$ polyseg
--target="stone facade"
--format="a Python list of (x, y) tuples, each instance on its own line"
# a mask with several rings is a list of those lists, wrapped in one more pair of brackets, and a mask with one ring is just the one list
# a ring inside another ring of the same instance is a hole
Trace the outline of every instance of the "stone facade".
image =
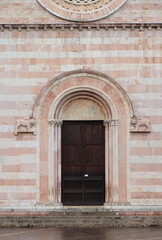
[[(147, 211), (145, 207), (149, 205), (149, 211), (156, 206), (158, 211), (162, 210), (162, 166), (162, 0), (128, 0), (115, 12), (108, 16), (93, 22), (68, 21), (54, 15), (41, 6), (36, 0), (12, 1), (0, 0), (0, 57), (1, 61), (0, 72), (0, 104), (1, 108), (0, 117), (0, 172), (0, 205), (2, 209), (13, 209), (26, 207), (38, 209), (43, 205), (44, 209), (50, 205), (54, 208), (62, 207), (61, 200), (61, 131), (61, 121), (68, 119), (75, 119), (72, 103), (77, 102), (80, 107), (92, 105), (97, 109), (98, 115), (88, 115), (90, 111), (85, 109), (84, 118), (95, 120), (102, 116), (101, 120), (105, 121), (105, 163), (106, 187), (105, 208), (120, 206), (124, 211), (129, 205), (129, 212), (137, 206), (141, 206), (141, 211)], [(135, 127), (131, 125), (131, 120), (134, 116), (140, 121)], [(29, 124), (32, 117), (34, 126)], [(81, 115), (79, 119), (84, 120)]]

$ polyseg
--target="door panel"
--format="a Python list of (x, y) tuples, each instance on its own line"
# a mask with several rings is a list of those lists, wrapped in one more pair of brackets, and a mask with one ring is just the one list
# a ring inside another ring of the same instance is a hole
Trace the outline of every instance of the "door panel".
[(104, 130), (103, 121), (63, 121), (62, 132), (62, 201), (64, 205), (101, 205), (104, 203), (105, 181), (105, 157), (104, 134)]

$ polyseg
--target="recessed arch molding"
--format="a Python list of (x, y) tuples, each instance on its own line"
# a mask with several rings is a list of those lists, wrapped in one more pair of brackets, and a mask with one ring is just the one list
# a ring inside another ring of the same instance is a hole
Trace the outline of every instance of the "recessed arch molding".
[[(41, 91), (37, 98), (33, 107), (32, 116), (37, 120), (37, 136), (39, 139), (39, 150), (38, 148), (40, 165), (40, 196), (39, 203), (49, 204), (62, 206), (61, 199), (61, 127), (64, 116), (65, 116), (64, 111), (73, 102), (85, 100), (94, 103), (98, 108), (102, 110), (102, 118), (105, 129), (105, 205), (116, 204), (128, 204), (127, 183), (127, 167), (129, 126), (130, 118), (134, 115), (132, 103), (124, 89), (113, 79), (107, 75), (96, 71), (82, 69), (61, 74), (48, 82)], [(93, 114), (90, 119), (93, 120)]]

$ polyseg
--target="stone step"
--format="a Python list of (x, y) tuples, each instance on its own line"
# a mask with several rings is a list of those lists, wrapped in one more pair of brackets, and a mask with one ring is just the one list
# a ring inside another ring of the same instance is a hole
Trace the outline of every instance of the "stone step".
[(139, 227), (158, 226), (162, 226), (162, 215), (150, 215), (146, 214), (144, 215), (135, 213), (127, 214), (120, 212), (113, 212), (105, 210), (90, 210), (88, 209), (84, 210), (73, 209), (69, 210), (61, 210), (49, 212), (39, 213), (35, 214), (30, 212), (23, 213), (19, 212), (9, 212), (0, 216), (0, 227), (58, 227)]

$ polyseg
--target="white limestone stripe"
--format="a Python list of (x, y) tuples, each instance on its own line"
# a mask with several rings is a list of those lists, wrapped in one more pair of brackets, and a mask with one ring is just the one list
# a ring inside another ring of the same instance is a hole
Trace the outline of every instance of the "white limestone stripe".
[(130, 191), (133, 192), (147, 192), (145, 193), (154, 192), (161, 192), (162, 194), (162, 186), (160, 185), (153, 185), (155, 186), (151, 185), (145, 185), (147, 186), (139, 185), (131, 185)]
[[(72, 70), (82, 69), (84, 66), (84, 64), (81, 65), (77, 64), (79, 65), (76, 64), (74, 65), (61, 65), (60, 67), (60, 71), (64, 72), (67, 71), (74, 71)], [(100, 70), (98, 68), (99, 66), (95, 69), (98, 70)], [(100, 66), (101, 68), (101, 65)]]
[[(151, 67), (151, 69), (156, 71), (160, 71), (162, 67), (162, 64), (154, 64), (154, 66), (151, 65), (153, 64), (140, 64), (140, 66), (136, 64), (128, 63), (113, 64), (109, 63), (102, 63), (102, 68), (108, 67), (107, 71), (108, 70), (133, 70), (137, 71), (137, 67), (138, 68), (142, 69), (142, 67)], [(44, 66), (42, 64), (40, 65), (30, 65), (28, 68), (30, 73), (31, 72), (40, 71), (45, 65), (46, 67), (48, 71), (48, 67), (44, 64)], [(14, 67), (11, 65), (7, 65), (7, 69), (5, 65), (5, 67), (7, 71), (13, 70), (17, 70), (17, 65), (14, 66)], [(92, 64), (92, 65), (97, 67), (99, 65), (97, 64)], [(65, 67), (65, 65), (62, 65), (62, 67)], [(147, 84), (146, 80), (145, 83)], [(154, 84), (153, 80), (152, 83)], [(68, 63), (67, 66), (69, 66)], [(70, 66), (72, 66), (71, 64)], [(20, 84), (21, 86), (21, 83)]]
[(10, 165), (25, 164), (33, 164), (38, 163), (39, 159), (38, 161), (37, 156), (33, 155), (22, 155), (20, 156), (0, 156), (0, 164), (3, 165), (1, 164)]
[(140, 156), (142, 157), (138, 156), (130, 156), (129, 159), (130, 163), (162, 163), (162, 156)]
[[(14, 82), (12, 78), (11, 80), (11, 77), (6, 77), (1, 79), (0, 78), (0, 83), (3, 83), (3, 86), (7, 86), (12, 87), (13, 85), (13, 87), (17, 86), (21, 87), (22, 86), (30, 86), (30, 87), (34, 86), (38, 86), (39, 83), (42, 83), (40, 84), (45, 85), (47, 82), (48, 78), (32, 78), (34, 79), (28, 78), (21, 78), (23, 77), (18, 78), (14, 78)], [(25, 101), (27, 99), (28, 101), (33, 100), (33, 95), (23, 95), (22, 97), (18, 95), (16, 96), (19, 97), (20, 100)], [(4, 101), (4, 96), (3, 94), (1, 98), (0, 96), (0, 101)], [(37, 71), (42, 71), (39, 67), (34, 69)], [(11, 95), (9, 95), (6, 94), (7, 98)], [(17, 99), (13, 99), (14, 102)], [(11, 101), (10, 98), (9, 101)]]
[(38, 190), (36, 186), (0, 186), (0, 192), (15, 193), (29, 193), (38, 192)]
[[(37, 37), (37, 33), (33, 31), (34, 33), (33, 37), (20, 38), (8, 37), (7, 31), (1, 32), (0, 44), (9, 45), (11, 44), (15, 46), (15, 38), (18, 45), (31, 44), (32, 39), (35, 42), (32, 44), (40, 44), (40, 45), (44, 44), (48, 44), (53, 45), (54, 43), (56, 47), (58, 46), (74, 44), (83, 44), (87, 45), (89, 44), (91, 45), (93, 40), (91, 40), (95, 38), (97, 39), (96, 44), (98, 45), (97, 41), (100, 42), (100, 38), (97, 38), (96, 33), (86, 31), (86, 37), (82, 37), (62, 38), (58, 37), (58, 36), (57, 32), (51, 32), (53, 33), (52, 38), (41, 38)], [(106, 38), (107, 33), (105, 33), (105, 29), (104, 31), (103, 29), (104, 35), (102, 39), (102, 44), (111, 44), (115, 43), (119, 45), (122, 44), (126, 45), (129, 44), (139, 44), (139, 37), (131, 36), (128, 39), (127, 35), (127, 31), (124, 32), (118, 33), (116, 37), (112, 36), (108, 38), (107, 36)], [(154, 31), (154, 40), (153, 45), (160, 44), (161, 44), (161, 39), (162, 37), (158, 31)], [(108, 34), (113, 33), (115, 32), (110, 30)], [(75, 31), (78, 32), (78, 29)], [(89, 35), (87, 38), (87, 34)], [(69, 31), (68, 28), (67, 31)], [(146, 33), (147, 35), (147, 30)]]
[(142, 108), (142, 110), (140, 111), (142, 111), (144, 115), (155, 116), (162, 116), (162, 108), (149, 108), (151, 109), (146, 108)]
[[(141, 10), (139, 9), (134, 10), (132, 8), (131, 11), (132, 16), (136, 16), (137, 20), (138, 19), (142, 16), (144, 12), (142, 8)], [(144, 15), (145, 19), (147, 18), (151, 18), (150, 17), (152, 14), (153, 10), (148, 10), (147, 10)], [(156, 16), (157, 20), (159, 18), (161, 18), (161, 13), (160, 8), (159, 10), (155, 10), (156, 12)], [(129, 16), (130, 14), (130, 10), (126, 9), (128, 10), (123, 10), (122, 14), (126, 16)], [(149, 6), (150, 8), (151, 9), (151, 6)], [(160, 5), (159, 8), (161, 7)], [(133, 8), (135, 8), (134, 6)]]
[[(162, 94), (160, 93), (147, 93), (143, 94), (139, 93), (132, 93), (130, 94), (129, 92), (128, 94), (132, 100), (140, 100), (138, 99), (145, 100), (151, 100), (162, 99)], [(160, 83), (161, 85), (161, 82)]]
[[(154, 209), (154, 211), (159, 211), (158, 206), (158, 205), (162, 205), (162, 199), (131, 199), (131, 202), (132, 206), (131, 204), (132, 210), (133, 208), (132, 204), (133, 205), (135, 205), (139, 206), (139, 205), (143, 206), (141, 205), (146, 206), (153, 206), (157, 205), (157, 209)], [(144, 210), (145, 212), (145, 209)]]
[[(1, 202), (3, 201), (4, 202), (4, 206), (8, 205), (6, 206), (10, 205), (10, 207), (13, 211), (13, 209), (16, 210), (17, 210), (17, 207), (15, 206), (18, 206), (22, 209), (24, 209), (24, 205), (25, 207), (27, 206), (31, 206), (29, 207), (34, 206), (38, 201), (39, 203), (39, 193), (34, 194), (36, 195), (36, 198), (34, 199), (23, 199), (23, 202), (20, 198), (20, 200), (16, 200), (12, 198), (12, 194), (11, 196), (8, 197), (10, 197), (8, 201), (2, 200)], [(6, 202), (9, 202), (9, 204), (6, 204)]]
[(0, 178), (3, 179), (37, 179), (39, 174), (40, 173), (34, 172), (1, 172)]
[[(142, 8), (142, 10), (137, 9), (139, 10), (131, 10), (132, 17), (133, 15), (137, 15), (136, 16), (137, 19), (141, 17), (144, 12)], [(147, 10), (149, 11), (145, 12), (145, 19), (148, 18), (150, 18), (151, 14), (152, 14), (153, 10)], [(156, 18), (158, 19), (159, 18), (160, 20), (161, 16), (161, 12), (160, 9), (158, 10), (156, 10)], [(130, 10), (125, 10), (121, 13), (124, 14), (122, 15), (129, 16), (130, 12)], [(151, 9), (151, 6), (150, 7)]]
[[(89, 33), (89, 37), (81, 37), (75, 38), (77, 37), (71, 38), (59, 38), (57, 32), (53, 32), (53, 34), (51, 38), (39, 38), (38, 39), (37, 34), (34, 29), (33, 34), (33, 38), (27, 38), (29, 37), (23, 38), (14, 38), (14, 36), (11, 38), (8, 37), (5, 31), (1, 33), (0, 44), (5, 45), (15, 45), (15, 41), (16, 39), (16, 44), (21, 45), (27, 44), (31, 44), (31, 39), (34, 39), (34, 44), (40, 44), (40, 45), (44, 44), (48, 44), (52, 45), (54, 44), (58, 46), (67, 45), (72, 44), (70, 45), (76, 44), (80, 44), (91, 45), (93, 40), (91, 40), (97, 37), (93, 35), (93, 31), (92, 33), (88, 31), (87, 30), (86, 34)], [(132, 44), (139, 44), (139, 37), (127, 37), (127, 31), (125, 31), (125, 37), (122, 31), (122, 34), (118, 33), (119, 34), (115, 37), (112, 36), (111, 38), (106, 37), (106, 35), (102, 39), (102, 43), (100, 44), (125, 44), (123, 45)], [(154, 36), (155, 34), (153, 45), (160, 44), (161, 44), (161, 40), (162, 36), (160, 36), (159, 32), (154, 32)], [(109, 35), (111, 31), (113, 34), (113, 31), (109, 30), (109, 34), (108, 32), (107, 35)], [(99, 43), (100, 42), (100, 38), (98, 38)], [(78, 32), (78, 30), (75, 31)]]
[[(0, 78), (0, 83), (3, 83), (3, 86), (14, 86), (12, 87), (19, 86), (37, 86), (39, 83), (40, 85), (40, 78), (33, 78), (32, 81), (29, 81), (29, 79), (20, 77), (18, 78), (14, 78), (14, 82), (10, 77), (2, 77), (4, 78)], [(145, 95), (141, 94), (138, 94), (130, 93), (131, 99), (139, 99), (143, 100), (147, 99), (161, 99), (162, 97), (162, 96), (160, 93), (156, 93), (153, 96), (152, 93), (146, 93)], [(137, 81), (140, 83), (146, 85), (144, 84), (151, 85), (157, 85), (161, 84), (161, 78), (146, 78), (141, 80), (141, 78)], [(120, 84), (123, 85), (123, 84), (130, 85), (134, 84), (134, 79), (126, 78), (120, 77)], [(102, 69), (105, 71), (109, 70), (108, 69), (112, 70), (110, 64), (102, 64)], [(24, 102), (25, 100), (30, 101), (32, 98), (33, 100), (33, 95), (29, 95), (29, 97), (28, 99), (28, 95), (24, 95), (24, 99), (22, 99), (17, 95), (19, 99), (23, 100)], [(41, 78), (41, 84), (46, 84), (46, 83), (48, 80), (48, 78)], [(69, 69), (76, 68), (74, 65), (66, 65)], [(31, 71), (40, 71), (40, 69), (36, 67), (32, 68), (33, 70)], [(64, 71), (65, 69), (65, 65), (61, 65), (60, 68), (61, 69)], [(0, 96), (0, 101), (4, 101), (4, 95)], [(114, 67), (113, 66), (114, 70), (119, 70), (119, 67)], [(80, 64), (76, 65), (78, 68), (84, 66), (83, 65), (78, 65)], [(100, 66), (96, 64), (92, 64), (93, 66), (98, 67)], [(123, 70), (125, 66), (121, 63), (119, 64), (123, 66)], [(6, 94), (7, 98), (9, 95)], [(12, 97), (13, 95), (11, 94), (10, 96)], [(125, 70), (129, 70), (127, 69), (125, 68)], [(152, 95), (152, 98), (151, 97), (150, 95)], [(138, 66), (134, 67), (137, 68), (137, 67)], [(7, 100), (10, 101), (12, 100)]]
[(38, 201), (39, 203), (39, 193), (34, 194), (36, 195), (36, 198), (34, 199), (23, 199), (23, 202), (20, 198), (20, 200), (16, 200), (12, 198), (12, 194), (9, 199), (9, 204), (7, 204), (7, 206), (10, 205), (11, 207), (11, 209), (17, 209), (16, 206), (18, 206), (24, 209), (24, 205), (25, 207), (27, 206), (31, 206), (29, 207), (34, 206)]
[(132, 179), (137, 179), (146, 178), (153, 179), (156, 178), (154, 179), (158, 178), (161, 179), (162, 177), (162, 172), (131, 172), (130, 175)]
[(13, 141), (9, 140), (7, 141), (3, 139), (2, 141), (1, 139), (0, 149), (11, 148), (26, 148), (24, 147), (31, 148), (35, 148), (36, 146), (36, 141), (17, 141), (11, 140)]
[(13, 132), (14, 130), (14, 125), (0, 125), (0, 132)]
[[(12, 94), (0, 94), (0, 100), (1, 102), (5, 101), (6, 103), (6, 99), (8, 101), (32, 101), (34, 100), (34, 96), (32, 95), (23, 95), (21, 92), (20, 95), (16, 94), (18, 95), (14, 94), (16, 95)], [(9, 79), (9, 82), (8, 83), (12, 82), (12, 85), (8, 84), (10, 85), (6, 84), (6, 79), (3, 78), (2, 83), (3, 81), (3, 87), (4, 85), (13, 86), (11, 85), (15, 86), (14, 82), (15, 80), (15, 78), (13, 82), (13, 79)], [(23, 78), (23, 81), (22, 81), (22, 77), (21, 80), (22, 83), (25, 80)], [(21, 82), (21, 85), (17, 85), (20, 86), (24, 86)], [(28, 80), (28, 87), (29, 85), (29, 78)]]
[(114, 50), (110, 51), (92, 51), (70, 52), (52, 52), (54, 51), (48, 52), (2, 52), (1, 55), (1, 59), (5, 59), (7, 58), (11, 59), (16, 58), (22, 58), (20, 59), (27, 58), (54, 58), (79, 58), (94, 58), (113, 57), (131, 57), (129, 58), (133, 57), (131, 56), (140, 58), (141, 57), (152, 57), (156, 56), (157, 57), (161, 57), (161, 52), (156, 50), (157, 51), (147, 50), (145, 51), (141, 50), (137, 51), (133, 50)]
[(151, 131), (154, 132), (162, 132), (162, 124), (151, 124)]
[(157, 140), (148, 140), (142, 141), (144, 140), (140, 140), (136, 141), (130, 141), (129, 146), (132, 147), (139, 147), (140, 150), (140, 147), (162, 147), (162, 139), (161, 141)]
[[(104, 71), (125, 71), (123, 70), (128, 71), (137, 71), (137, 65), (135, 64), (121, 64), (123, 63), (118, 64), (114, 65), (116, 64), (111, 64), (107, 63), (107, 64), (102, 63), (101, 65), (99, 64), (92, 64), (92, 65), (95, 69), (100, 68)], [(69, 70), (71, 69), (75, 69), (73, 68), (77, 69), (77, 67), (80, 67), (84, 65), (75, 64), (75, 67), (74, 64), (68, 65), (70, 64), (65, 64), (67, 65), (61, 65), (60, 68), (61, 71), (66, 71), (66, 66)], [(162, 68), (162, 64), (161, 66), (158, 68)], [(154, 71), (158, 71), (160, 70), (156, 70)]]
[[(138, 83), (146, 85), (157, 85), (161, 84), (161, 79), (160, 77), (148, 78), (140, 78), (142, 77), (138, 78)], [(131, 85), (135, 83), (136, 79), (132, 78), (126, 78), (128, 77), (124, 78), (123, 77), (121, 78), (120, 76), (120, 84), (122, 80), (122, 84)], [(139, 99), (138, 96), (142, 99), (145, 99), (145, 95), (141, 94), (143, 95), (141, 96), (140, 97), (141, 93), (139, 94), (137, 93), (133, 94), (133, 93), (129, 95), (134, 95), (132, 96), (136, 95), (137, 97), (134, 99)], [(139, 66), (135, 63), (132, 64), (136, 65), (136, 68)], [(143, 65), (146, 66), (147, 66), (147, 64)], [(146, 93), (146, 95), (148, 94), (150, 93)], [(162, 63), (161, 66), (162, 68)], [(153, 98), (154, 100), (154, 95)], [(123, 64), (122, 62), (121, 64)], [(156, 96), (156, 93), (155, 94)], [(160, 94), (159, 95), (160, 97)], [(162, 99), (162, 96), (161, 97)]]
[(26, 116), (30, 116), (32, 112), (32, 110), (2, 110), (4, 111), (0, 111), (0, 117), (3, 116), (13, 117), (16, 116), (22, 117)]

